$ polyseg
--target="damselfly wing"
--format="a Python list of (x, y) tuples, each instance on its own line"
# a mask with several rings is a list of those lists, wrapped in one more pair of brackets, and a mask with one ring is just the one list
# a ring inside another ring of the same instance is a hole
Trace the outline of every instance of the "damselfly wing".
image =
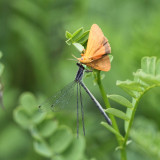
[(39, 109), (44, 111), (46, 110), (57, 111), (58, 109), (59, 108), (65, 106), (68, 102), (73, 92), (74, 87), (77, 86), (77, 135), (78, 137), (79, 129), (79, 103), (81, 107), (81, 112), (83, 128), (84, 136), (85, 134), (84, 119), (84, 115), (82, 99), (81, 88), (82, 87), (90, 97), (97, 107), (101, 113), (104, 117), (107, 122), (107, 123), (111, 125), (112, 123), (110, 119), (106, 113), (104, 111), (101, 105), (100, 104), (89, 90), (85, 85), (82, 80), (85, 69), (82, 64), (77, 63), (77, 64), (79, 67), (79, 69), (76, 76), (75, 80), (69, 84), (56, 94), (52, 97), (47, 100), (39, 106)]

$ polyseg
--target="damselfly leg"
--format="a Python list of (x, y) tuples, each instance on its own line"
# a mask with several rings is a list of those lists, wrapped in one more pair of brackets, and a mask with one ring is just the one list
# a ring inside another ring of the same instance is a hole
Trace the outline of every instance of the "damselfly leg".
[(80, 95), (81, 109), (81, 113), (82, 119), (83, 131), (85, 137), (85, 130), (84, 117), (84, 112), (83, 105), (82, 98), (81, 85), (79, 84), (80, 91)]

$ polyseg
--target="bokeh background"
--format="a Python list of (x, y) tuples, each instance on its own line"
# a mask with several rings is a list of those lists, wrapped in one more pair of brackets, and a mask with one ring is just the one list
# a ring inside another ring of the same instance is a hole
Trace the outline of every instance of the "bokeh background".
[[(74, 61), (70, 61), (67, 59), (72, 58), (72, 54), (80, 56), (78, 51), (72, 46), (68, 46), (65, 42), (65, 31), (67, 30), (72, 33), (77, 29), (83, 26), (85, 30), (89, 30), (93, 23), (99, 24), (105, 35), (109, 40), (114, 58), (112, 62), (112, 68), (108, 73), (104, 73), (105, 77), (103, 83), (108, 94), (120, 94), (128, 98), (129, 96), (116, 86), (116, 81), (121, 80), (132, 79), (132, 73), (140, 67), (140, 61), (143, 56), (156, 56), (160, 59), (160, 4), (159, 0), (132, 0), (128, 1), (108, 0), (80, 0), (82, 1), (72, 0), (68, 1), (62, 0), (57, 1), (53, 0), (0, 0), (0, 49), (3, 53), (2, 63), (6, 66), (1, 80), (4, 86), (4, 99), (5, 111), (0, 108), (0, 159), (5, 160), (10, 160), (45, 159), (34, 151), (32, 142), (32, 138), (28, 132), (20, 127), (13, 119), (13, 111), (19, 103), (19, 97), (23, 92), (28, 91), (32, 92), (35, 96), (42, 95), (46, 97), (51, 95), (74, 79), (77, 69)], [(86, 147), (85, 153), (87, 157), (100, 160), (113, 159), (119, 159), (119, 153), (114, 150), (117, 145), (114, 136), (102, 127), (102, 131), (98, 130), (93, 133), (89, 132), (85, 137)], [(159, 87), (146, 94), (142, 100), (136, 114), (136, 121), (147, 121), (146, 125), (154, 125), (158, 133), (160, 121)], [(128, 159), (155, 159), (158, 157), (151, 152), (146, 153), (145, 148), (133, 140), (132, 144), (128, 148)], [(88, 87), (94, 94), (97, 99), (103, 104), (98, 87), (93, 85), (93, 77), (83, 79)], [(123, 123), (117, 119), (123, 134)], [(118, 107), (116, 103), (111, 103), (114, 107)], [(94, 117), (90, 117), (90, 121), (94, 121)], [(93, 124), (91, 128), (97, 128)], [(61, 116), (61, 123), (63, 123), (63, 119)], [(92, 102), (87, 101), (88, 105)], [(76, 134), (76, 130), (72, 131)]]

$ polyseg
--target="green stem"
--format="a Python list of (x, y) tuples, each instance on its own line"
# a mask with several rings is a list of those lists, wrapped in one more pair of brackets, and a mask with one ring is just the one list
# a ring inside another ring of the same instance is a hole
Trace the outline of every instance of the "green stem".
[[(97, 71), (96, 78), (95, 76), (96, 80), (96, 81), (98, 85), (103, 99), (105, 104), (106, 108), (111, 108), (109, 101), (106, 95), (107, 95), (102, 84), (101, 80), (100, 71)], [(118, 132), (120, 133), (117, 123), (113, 115), (110, 115), (110, 120), (111, 118), (113, 128)], [(123, 147), (122, 146), (121, 152), (121, 158), (122, 160), (126, 160), (126, 149)], [(117, 143), (118, 141), (119, 146), (121, 146), (123, 145), (123, 141), (116, 135)]]
[(121, 160), (127, 160), (126, 153), (126, 147), (123, 147), (121, 150)]
[[(107, 95), (102, 84), (100, 75), (100, 71), (97, 71), (97, 83), (99, 87), (101, 94), (105, 104), (106, 108), (111, 108), (109, 101), (106, 95)], [(115, 119), (113, 115), (110, 115), (111, 121), (112, 119), (112, 124), (114, 129), (119, 132), (119, 128), (118, 127)]]
[[(133, 123), (134, 118), (135, 114), (138, 104), (140, 97), (138, 100), (134, 99), (133, 100), (134, 104), (135, 103), (134, 107), (131, 114), (131, 118), (129, 122), (126, 134), (124, 139), (123, 146), (125, 149), (129, 135), (130, 130)], [(134, 101), (135, 101), (136, 102), (134, 102)]]

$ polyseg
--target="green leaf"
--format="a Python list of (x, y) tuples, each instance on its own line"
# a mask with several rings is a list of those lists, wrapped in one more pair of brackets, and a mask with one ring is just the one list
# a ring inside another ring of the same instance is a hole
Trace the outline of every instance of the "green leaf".
[(113, 108), (109, 108), (104, 111), (106, 112), (120, 118), (125, 120), (128, 121), (129, 119), (129, 117), (123, 112), (117, 109)]
[(13, 113), (14, 118), (16, 122), (20, 125), (22, 126), (20, 127), (27, 128), (31, 125), (31, 123), (30, 118), (27, 114), (23, 107), (21, 106), (20, 106), (16, 108)]
[(149, 73), (149, 57), (143, 57), (141, 61), (141, 67), (143, 71), (143, 72), (148, 73)]
[(72, 34), (70, 32), (66, 31), (65, 35), (67, 39), (68, 39), (72, 38)]
[(89, 30), (88, 30), (86, 31), (82, 34), (82, 35), (78, 37), (75, 41), (82, 44), (88, 40), (88, 38)]
[(20, 103), (23, 107), (27, 113), (31, 115), (33, 112), (34, 111), (39, 109), (37, 107), (38, 105), (35, 98), (33, 94), (29, 92), (27, 92), (23, 93), (20, 97)]
[(146, 83), (139, 78), (139, 76), (141, 73), (145, 73), (141, 70), (143, 69), (139, 69), (135, 72), (137, 73), (133, 73), (134, 77), (134, 81), (138, 83), (140, 83), (140, 85), (142, 85), (144, 89), (147, 89), (149, 86), (150, 85)]
[(43, 141), (42, 140), (40, 141), (36, 141), (33, 143), (35, 151), (41, 155), (49, 158), (52, 156), (52, 152), (48, 145)]
[(80, 136), (79, 136), (78, 140), (77, 138), (76, 135), (73, 139), (72, 143), (71, 144), (65, 151), (66, 152), (62, 152), (64, 153), (62, 154), (65, 160), (78, 160), (83, 159), (85, 148), (85, 141), (84, 137)]
[(68, 45), (70, 45), (72, 44), (72, 38), (69, 39), (65, 41)]
[(137, 98), (137, 97), (141, 96), (140, 95), (139, 91), (142, 91), (143, 90), (140, 85), (139, 83), (132, 81), (128, 80), (124, 81), (119, 81), (119, 79), (116, 83), (116, 85), (120, 87), (129, 94), (133, 97)]
[(33, 112), (31, 116), (31, 120), (33, 124), (38, 124), (42, 122), (46, 117), (47, 116), (47, 112), (41, 112), (38, 110), (37, 110)]
[(60, 153), (62, 152), (71, 144), (73, 137), (71, 130), (65, 126), (61, 126), (63, 127), (59, 127), (58, 130), (56, 130), (50, 139), (50, 144), (52, 151), (52, 152), (56, 153)]
[(40, 134), (35, 126), (31, 126), (29, 129), (30, 132), (32, 136), (35, 140), (42, 140), (42, 138)]
[(49, 120), (45, 120), (44, 122), (40, 124), (38, 129), (40, 134), (44, 137), (48, 137), (52, 135), (56, 130), (58, 127), (58, 122), (57, 121)]
[(82, 26), (81, 28), (80, 28), (72, 34), (67, 31), (66, 32), (66, 38), (67, 36), (68, 40), (66, 40), (66, 43), (69, 45), (73, 44), (81, 53), (84, 49), (84, 45), (86, 48), (86, 43), (88, 39), (89, 30), (88, 30), (84, 32), (84, 30)]
[(156, 66), (156, 76), (159, 76), (160, 74), (160, 59), (158, 59)]
[(156, 61), (156, 57), (143, 57), (141, 61), (141, 67), (144, 72), (148, 74), (155, 75)]
[(154, 57), (150, 57), (150, 61), (149, 74), (150, 74), (154, 76), (155, 76), (156, 66), (156, 59), (158, 58)]
[(159, 86), (160, 82), (160, 76), (153, 76), (149, 74), (147, 74), (143, 72), (137, 72), (133, 74), (135, 75), (134, 76), (138, 77), (138, 78), (147, 84), (148, 84), (148, 86), (149, 88), (151, 84), (152, 85), (158, 84)]
[(123, 140), (124, 139), (122, 135), (111, 126), (107, 123), (105, 122), (101, 122), (102, 125), (114, 134), (116, 135)]
[(131, 103), (125, 98), (119, 95), (107, 95), (108, 98), (126, 107), (130, 108), (134, 107), (132, 105), (132, 103)]
[(117, 85), (121, 87), (122, 88), (126, 88), (126, 89), (135, 91), (142, 92), (144, 91), (144, 89), (141, 85), (140, 83), (128, 80), (124, 81), (117, 81)]
[(81, 28), (80, 28), (77, 30), (72, 34), (72, 38), (73, 42), (77, 42), (75, 40), (80, 36), (83, 34), (83, 30), (84, 30), (82, 26)]
[(79, 52), (80, 52), (81, 54), (84, 49), (84, 47), (79, 43), (73, 43), (73, 44), (76, 48), (76, 50), (77, 48)]

